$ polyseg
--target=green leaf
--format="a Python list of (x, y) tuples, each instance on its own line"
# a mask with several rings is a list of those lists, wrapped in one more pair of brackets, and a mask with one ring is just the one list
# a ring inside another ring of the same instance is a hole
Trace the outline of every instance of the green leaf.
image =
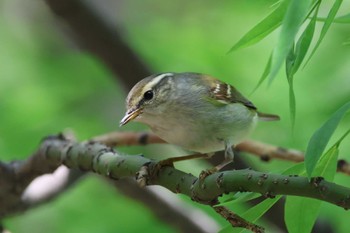
[(293, 80), (293, 76), (294, 74), (292, 72), (296, 58), (296, 54), (294, 54), (294, 43), (286, 59), (286, 70), (287, 78), (289, 86), (289, 104), (291, 121), (292, 129), (294, 130), (295, 121), (296, 111), (296, 103), (294, 89)]
[(226, 200), (222, 201), (219, 202), (221, 203), (216, 206), (233, 206), (237, 204), (238, 203), (246, 202), (257, 198), (262, 196), (260, 195), (262, 194), (250, 192), (246, 192), (244, 193), (238, 192), (232, 197)]
[(314, 176), (320, 176), (328, 180), (329, 181), (333, 181), (336, 173), (339, 150), (338, 148), (340, 143), (349, 133), (349, 131), (348, 131), (320, 158), (320, 161), (315, 169), (314, 174)]
[[(262, 217), (262, 215), (266, 213), (270, 208), (282, 198), (282, 196), (279, 196), (272, 199), (267, 199), (254, 206), (255, 207), (251, 208), (242, 215), (243, 219), (247, 219), (252, 222), (255, 222)], [(249, 232), (248, 230), (244, 229), (234, 229), (236, 230), (232, 231), (233, 233), (237, 232), (238, 233), (245, 232)]]
[(295, 59), (291, 72), (290, 76), (291, 75), (293, 76), (298, 70), (300, 66), (303, 61), (312, 41), (315, 29), (316, 21), (317, 16), (320, 3), (321, 2), (319, 2), (314, 13), (314, 14), (309, 23), (302, 34), (298, 40), (296, 44), (295, 53)]
[(333, 23), (350, 23), (350, 13), (347, 14), (342, 16), (336, 17), (333, 21)]
[(254, 93), (261, 85), (267, 77), (270, 72), (271, 65), (272, 55), (271, 53), (267, 63), (265, 67), (265, 69), (258, 83), (251, 93), (250, 95)]
[(312, 136), (308, 144), (307, 149), (305, 155), (305, 165), (308, 176), (310, 178), (316, 165), (320, 158), (330, 138), (331, 137), (340, 121), (350, 108), (350, 102), (348, 102), (339, 109), (317, 130), (315, 132)]
[(288, 80), (289, 86), (289, 100), (290, 116), (291, 120), (292, 130), (294, 130), (296, 114), (296, 101), (294, 89), (293, 78), (289, 78)]
[(293, 76), (292, 70), (296, 58), (296, 54), (294, 52), (294, 43), (293, 43), (291, 48), (290, 49), (289, 53), (287, 54), (286, 61), (286, 71), (287, 77), (288, 79)]
[[(334, 18), (333, 23), (350, 23), (350, 13), (348, 13), (348, 14)], [(327, 18), (318, 17), (317, 20), (318, 21), (320, 21), (325, 22)]]
[(282, 27), (278, 42), (273, 52), (271, 66), (271, 71), (269, 75), (269, 82), (271, 83), (277, 74), (280, 69), (290, 50), (294, 42), (296, 36), (301, 25), (304, 21), (308, 15), (312, 0), (305, 0), (301, 1), (297, 0), (292, 0), (290, 3), (285, 16), (282, 23)]
[(347, 131), (346, 132), (335, 144), (336, 147), (339, 147), (340, 145), (340, 144), (347, 135), (350, 134), (350, 129)]
[(289, 87), (289, 101), (290, 115), (292, 128), (293, 130), (295, 125), (296, 111), (296, 101), (293, 82), (294, 76), (303, 60), (308, 50), (312, 40), (314, 33), (315, 26), (316, 22), (316, 19), (320, 3), (320, 0), (315, 4), (316, 9), (312, 18), (296, 44), (295, 52), (294, 49), (294, 42), (286, 59), (286, 71)]
[(304, 162), (300, 162), (302, 163), (299, 163), (290, 167), (283, 172), (282, 174), (285, 175), (293, 175), (297, 174), (300, 175), (305, 174), (305, 167)]
[[(313, 226), (317, 218), (322, 201), (308, 198), (292, 196), (288, 196), (286, 200), (285, 209), (285, 222), (289, 233), (306, 233), (311, 232)], [(336, 171), (337, 162), (338, 156), (338, 141), (329, 151), (322, 156), (320, 162), (315, 170), (316, 176), (321, 176), (329, 181), (333, 181)]]
[(289, 196), (286, 200), (285, 207), (285, 223), (287, 227), (289, 233), (307, 233), (311, 232), (314, 223), (317, 218), (318, 213), (320, 208), (321, 201), (313, 199), (293, 196)]
[(337, 146), (335, 145), (333, 146), (332, 146), (328, 152), (324, 154), (324, 155), (320, 160), (319, 166), (315, 169), (315, 176), (319, 176), (323, 177), (329, 181), (333, 181), (334, 177), (336, 173), (337, 163), (338, 155), (339, 151)]
[(342, 3), (342, 0), (335, 0), (335, 1), (325, 21), (321, 31), (320, 36), (317, 42), (308, 59), (304, 66), (306, 66), (309, 61), (314, 54), (317, 49), (322, 41), (335, 18), (336, 14), (338, 11)]
[(287, 8), (289, 0), (284, 0), (286, 1), (281, 2), (279, 6), (271, 13), (265, 18), (255, 26), (242, 37), (228, 52), (228, 53), (232, 52), (241, 48), (244, 48), (252, 45), (255, 44), (260, 41), (272, 32), (278, 27), (280, 26)]

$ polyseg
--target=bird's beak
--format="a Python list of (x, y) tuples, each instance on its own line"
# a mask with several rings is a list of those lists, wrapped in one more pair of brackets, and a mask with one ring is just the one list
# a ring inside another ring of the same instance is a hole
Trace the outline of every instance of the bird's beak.
[(131, 110), (127, 111), (125, 115), (121, 121), (120, 122), (119, 126), (122, 126), (126, 124), (130, 121), (136, 118), (141, 113), (141, 109), (138, 108), (138, 109)]

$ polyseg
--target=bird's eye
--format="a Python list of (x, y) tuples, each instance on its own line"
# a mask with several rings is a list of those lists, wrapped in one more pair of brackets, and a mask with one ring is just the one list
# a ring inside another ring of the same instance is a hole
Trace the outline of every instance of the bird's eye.
[(151, 100), (152, 99), (154, 95), (153, 91), (149, 90), (150, 91), (146, 91), (144, 94), (144, 99), (147, 100)]

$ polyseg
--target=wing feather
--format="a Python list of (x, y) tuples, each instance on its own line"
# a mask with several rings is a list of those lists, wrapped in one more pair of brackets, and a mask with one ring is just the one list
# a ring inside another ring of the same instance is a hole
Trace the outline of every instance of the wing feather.
[(205, 76), (204, 81), (209, 88), (208, 89), (208, 94), (211, 99), (217, 101), (222, 104), (239, 103), (241, 103), (247, 107), (255, 110), (257, 109), (251, 101), (250, 101), (246, 98), (234, 87), (230, 85), (219, 80), (213, 78), (209, 76)]

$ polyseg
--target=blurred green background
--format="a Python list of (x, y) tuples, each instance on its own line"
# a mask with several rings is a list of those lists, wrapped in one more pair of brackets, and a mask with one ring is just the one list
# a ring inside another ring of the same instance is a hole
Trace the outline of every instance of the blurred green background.
[[(192, 71), (210, 74), (237, 87), (262, 111), (280, 114), (281, 122), (262, 122), (252, 136), (254, 139), (286, 147), (304, 150), (313, 132), (337, 109), (350, 99), (350, 47), (342, 44), (349, 40), (350, 30), (347, 24), (334, 24), (310, 63), (296, 75), (295, 88), (297, 103), (297, 119), (295, 129), (292, 133), (289, 117), (287, 81), (282, 71), (270, 87), (264, 85), (253, 94), (249, 95), (259, 80), (271, 50), (275, 44), (277, 32), (253, 47), (226, 54), (232, 45), (269, 12), (274, 1), (184, 1), (137, 0), (111, 1), (98, 1), (98, 10), (103, 11), (106, 18), (113, 21), (123, 33), (125, 40), (155, 72), (177, 72)], [(34, 151), (42, 138), (47, 135), (54, 134), (68, 128), (73, 130), (80, 140), (118, 129), (118, 123), (124, 112), (124, 99), (127, 92), (116, 80), (112, 73), (96, 58), (78, 48), (66, 33), (65, 25), (60, 24), (43, 1), (2, 0), (0, 5), (0, 157), (2, 161), (26, 158)], [(142, 205), (120, 194), (101, 179), (90, 175), (69, 191), (50, 203), (5, 220), (5, 226), (12, 232), (139, 232), (145, 230), (152, 232), (175, 232), (172, 228), (160, 222)], [(329, 204), (322, 204), (321, 218), (328, 220), (336, 232), (347, 232), (350, 213)], [(293, 164), (289, 162), (275, 161), (264, 163), (252, 156), (244, 156), (246, 160), (262, 171), (279, 172)], [(164, 154), (170, 146), (148, 146), (133, 148), (119, 148), (128, 153)], [(350, 119), (348, 115), (343, 119), (334, 136), (331, 143), (338, 139), (349, 127)], [(340, 158), (350, 160), (350, 139), (346, 138), (340, 148)], [(190, 204), (211, 214), (223, 227), (226, 223), (217, 217), (210, 209), (191, 202), (183, 197)], [(194, 164), (198, 167), (197, 172), (206, 164), (196, 161), (178, 165), (184, 169), (193, 169)], [(335, 182), (345, 185), (349, 183), (349, 177), (338, 173)], [(145, 130), (144, 126), (132, 124), (120, 130)], [(346, 2), (341, 9), (349, 9), (350, 4)]]

